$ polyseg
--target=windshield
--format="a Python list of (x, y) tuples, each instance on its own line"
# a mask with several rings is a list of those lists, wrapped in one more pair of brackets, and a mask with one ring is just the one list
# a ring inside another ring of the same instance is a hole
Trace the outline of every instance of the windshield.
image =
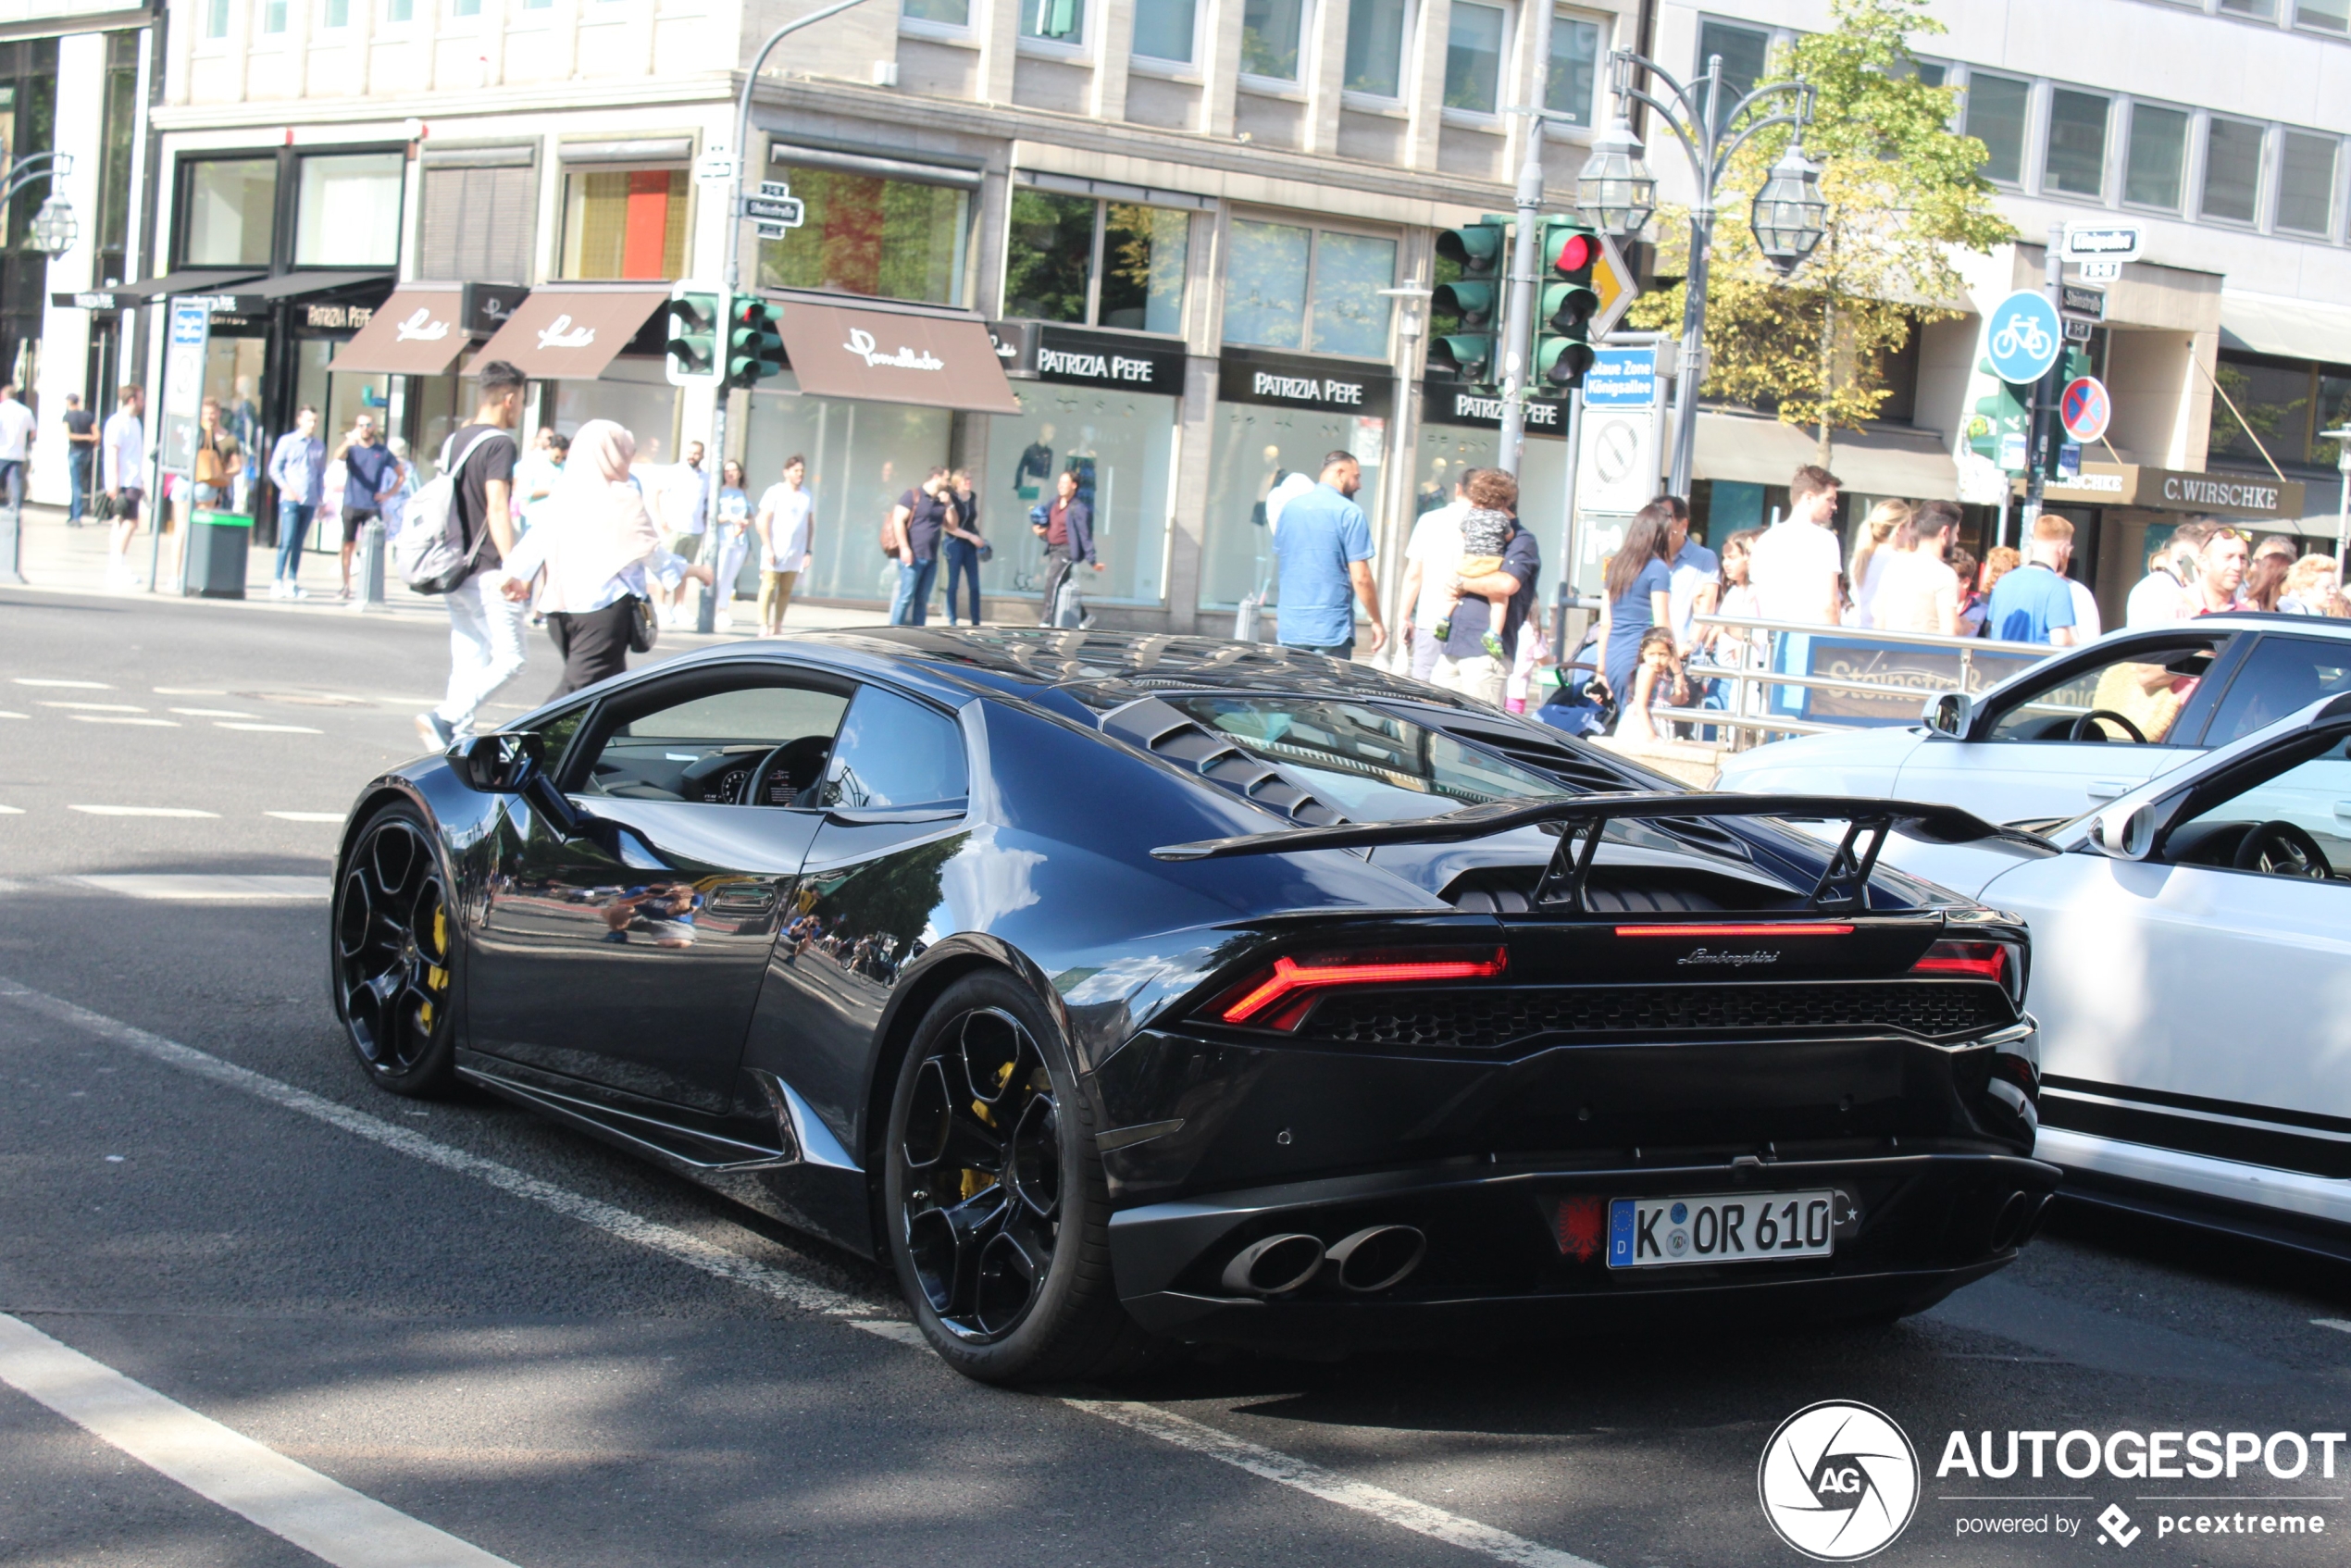
[(1468, 747), (1436, 730), (1362, 704), (1337, 701), (1250, 696), (1171, 697), (1171, 706), (1294, 775), (1301, 784), (1357, 821), (1411, 819), (1504, 799), (1566, 796), (1574, 792), (1554, 779)]

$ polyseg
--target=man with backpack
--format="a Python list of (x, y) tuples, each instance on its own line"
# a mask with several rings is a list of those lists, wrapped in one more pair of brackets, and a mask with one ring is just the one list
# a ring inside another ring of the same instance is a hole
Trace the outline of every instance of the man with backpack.
[[(504, 556), (515, 547), (511, 505), (517, 447), (510, 433), (517, 424), (528, 382), (522, 372), (503, 359), (479, 367), (479, 402), (473, 421), (452, 434), (442, 451), (440, 478), (409, 503), (410, 526), (402, 535), (445, 535), (460, 554), (457, 564), (432, 577), (436, 582), (456, 578), (445, 590), (451, 622), (452, 668), (444, 702), (437, 708), (416, 716), (418, 738), (432, 750), (445, 750), (472, 728), (479, 708), (523, 669), (528, 602), (504, 598)], [(445, 530), (429, 527), (438, 504), (449, 508)], [(420, 579), (403, 554), (403, 575), (417, 588)], [(434, 490), (448, 484), (445, 504)]]

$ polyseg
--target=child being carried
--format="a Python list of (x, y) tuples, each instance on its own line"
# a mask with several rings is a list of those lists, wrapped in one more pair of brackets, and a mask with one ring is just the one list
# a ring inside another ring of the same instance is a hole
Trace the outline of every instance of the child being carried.
[[(1464, 492), (1469, 506), (1460, 524), (1462, 553), (1456, 574), (1459, 580), (1469, 581), (1501, 572), (1507, 544), (1515, 529), (1513, 515), (1519, 490), (1514, 477), (1495, 469), (1477, 469), (1472, 476)], [(1499, 635), (1507, 623), (1508, 604), (1518, 590), (1485, 596), (1490, 611), (1482, 643), (1486, 653), (1499, 660), (1510, 658)], [(1447, 612), (1432, 630), (1439, 644), (1450, 639), (1452, 610), (1463, 596), (1456, 590)]]

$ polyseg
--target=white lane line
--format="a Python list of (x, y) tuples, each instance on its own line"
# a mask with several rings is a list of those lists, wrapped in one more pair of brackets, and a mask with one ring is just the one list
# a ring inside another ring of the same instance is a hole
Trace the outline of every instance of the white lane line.
[(259, 716), (244, 711), (198, 707), (175, 706), (168, 709), (171, 713), (187, 716), (234, 719), (251, 719)]
[(158, 687), (150, 689), (156, 694), (178, 696), (219, 696), (229, 694), (222, 689), (187, 688), (178, 687)]
[(2332, 1318), (2316, 1318), (2309, 1321), (2315, 1326), (2319, 1326), (2351, 1335), (2351, 1320)]
[(1331, 1471), (1173, 1412), (1139, 1402), (1067, 1399), (1065, 1404), (1270, 1480), (1429, 1537), (1502, 1562), (1535, 1568), (1598, 1568), (1586, 1560)]
[(330, 883), (323, 877), (252, 875), (117, 874), (87, 874), (59, 878), (103, 891), (139, 899), (188, 902), (326, 901), (330, 897)]
[(23, 808), (9, 805), (0, 804), (0, 815), (25, 815)]
[[(205, 1053), (0, 977), (0, 998), (188, 1071), (497, 1188), (709, 1273), (893, 1342), (929, 1348), (915, 1325), (875, 1316), (877, 1306), (730, 1252), (687, 1233), (558, 1187)], [(1065, 1399), (1067, 1406), (1316, 1498), (1502, 1562), (1531, 1568), (1600, 1568), (1590, 1561), (1333, 1472), (1157, 1407), (1134, 1402)]]
[(24, 713), (9, 710), (0, 710), (0, 718), (21, 719), (26, 719), (31, 716)]
[(73, 803), (68, 806), (68, 810), (102, 816), (143, 816), (181, 818), (215, 818), (218, 814), (199, 809), (159, 806), (140, 806)]
[(36, 699), (37, 705), (53, 708), (132, 714), (143, 714), (149, 711), (141, 705), (79, 700), (60, 700)]
[(109, 683), (80, 679), (13, 677), (14, 683), (21, 686), (44, 688), (92, 690), (113, 690)]
[(216, 721), (215, 728), (238, 731), (302, 734), (320, 734), (324, 732), (317, 728), (284, 724)]
[(0, 1313), (0, 1379), (165, 1476), (338, 1568), (514, 1568), (506, 1561), (373, 1500), (155, 1391), (15, 1318)]
[(263, 813), (267, 816), (292, 822), (314, 823), (341, 823), (346, 820), (347, 814), (339, 812), (271, 811)]
[(180, 727), (177, 720), (93, 714), (76, 713), (67, 716), (77, 721), (102, 724), (176, 728)]

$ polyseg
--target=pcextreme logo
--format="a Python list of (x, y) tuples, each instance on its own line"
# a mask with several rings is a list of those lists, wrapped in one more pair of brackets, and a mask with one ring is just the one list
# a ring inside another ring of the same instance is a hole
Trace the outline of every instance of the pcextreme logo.
[(1806, 1407), (1785, 1420), (1767, 1441), (1758, 1470), (1758, 1487), (1762, 1511), (1773, 1529), (1790, 1548), (1819, 1562), (1844, 1562), (1866, 1559), (1897, 1539), (1911, 1520), (1919, 1500), (1921, 1470), (1916, 1452), (1903, 1430), (1885, 1413), (1865, 1404), (1830, 1400)]

